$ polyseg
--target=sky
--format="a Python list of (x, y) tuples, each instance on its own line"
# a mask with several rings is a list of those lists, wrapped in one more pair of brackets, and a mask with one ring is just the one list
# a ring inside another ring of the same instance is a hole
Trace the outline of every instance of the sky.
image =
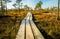
[[(58, 0), (41, 0), (43, 2), (42, 7), (43, 8), (52, 8), (53, 6), (56, 7), (58, 6)], [(35, 8), (37, 2), (38, 3), (40, 0), (23, 0), (20, 2), (24, 4), (22, 5), (27, 5), (33, 9)], [(7, 4), (7, 5), (9, 9), (13, 8), (15, 8), (11, 5), (14, 4), (16, 0), (12, 0), (12, 2)]]

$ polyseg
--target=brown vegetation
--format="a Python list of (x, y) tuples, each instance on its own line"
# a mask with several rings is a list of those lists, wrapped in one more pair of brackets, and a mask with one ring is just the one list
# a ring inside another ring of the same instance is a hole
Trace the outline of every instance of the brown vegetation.
[[(60, 37), (59, 38), (60, 34), (60, 21), (56, 19), (56, 15), (51, 13), (48, 13), (40, 11), (20, 11), (20, 13), (19, 13), (15, 11), (9, 11), (7, 12), (9, 13), (5, 14), (5, 16), (2, 17), (1, 16), (0, 23), (0, 39), (5, 39), (3, 38), (10, 39), (8, 38), (14, 39), (15, 38), (17, 33), (20, 26), (21, 21), (25, 16), (27, 13), (28, 12), (32, 12), (33, 15), (35, 20), (34, 21), (36, 24), (39, 30), (40, 30), (43, 32), (43, 30), (48, 34), (49, 35), (53, 38), (55, 39), (59, 39)], [(7, 17), (5, 17), (6, 15), (7, 15)], [(42, 30), (40, 29), (44, 29)], [(37, 22), (36, 23), (36, 21), (37, 21)]]

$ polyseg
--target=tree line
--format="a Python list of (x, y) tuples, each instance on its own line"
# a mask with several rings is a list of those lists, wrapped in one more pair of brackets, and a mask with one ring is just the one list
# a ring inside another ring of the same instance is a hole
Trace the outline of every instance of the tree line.
[[(5, 10), (7, 15), (7, 9), (8, 11), (7, 7), (7, 3), (11, 3), (13, 1), (11, 0), (0, 0), (0, 14), (4, 14), (4, 12)], [(11, 6), (14, 6), (16, 10), (20, 13), (20, 9), (22, 9), (23, 4), (22, 6), (23, 3), (20, 2), (23, 0), (16, 0), (14, 4)], [(40, 0), (37, 4), (36, 2), (35, 9), (36, 10), (41, 10), (42, 8), (41, 9), (43, 2)], [(27, 5), (24, 5), (24, 10), (27, 10), (31, 9), (32, 11), (32, 8)], [(59, 19), (59, 7), (60, 3), (59, 5), (59, 0), (58, 1), (58, 14), (57, 12), (58, 16), (57, 14), (57, 19)], [(20, 8), (20, 7), (21, 7), (22, 8)], [(53, 9), (54, 9), (54, 8), (53, 7)]]
[[(4, 12), (5, 10), (7, 15), (7, 9), (8, 11), (7, 4), (7, 3), (11, 3), (13, 1), (11, 0), (0, 0), (0, 14), (4, 14)], [(17, 11), (20, 12), (20, 6), (22, 9), (22, 4), (24, 4), (20, 2), (23, 0), (16, 0), (14, 4), (11, 5), (14, 6)], [(31, 9), (28, 5), (24, 5), (24, 9), (27, 10)]]

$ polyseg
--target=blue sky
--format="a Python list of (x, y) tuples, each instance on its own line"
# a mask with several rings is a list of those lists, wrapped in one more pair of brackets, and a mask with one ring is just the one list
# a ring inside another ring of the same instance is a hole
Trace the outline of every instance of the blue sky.
[[(54, 6), (55, 7), (59, 6), (58, 5), (58, 0), (41, 0), (43, 2), (42, 7), (43, 8), (50, 8)], [(24, 4), (22, 5), (27, 5), (32, 8), (34, 9), (36, 5), (36, 2), (37, 4), (40, 0), (23, 0), (20, 2)], [(16, 0), (12, 0), (12, 2), (10, 4), (9, 2), (7, 6), (9, 7), (7, 8), (15, 8), (11, 5), (16, 2), (14, 1)]]

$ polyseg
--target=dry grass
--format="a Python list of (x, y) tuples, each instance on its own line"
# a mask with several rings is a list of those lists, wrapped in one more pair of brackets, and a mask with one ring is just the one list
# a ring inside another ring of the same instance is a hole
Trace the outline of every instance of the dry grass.
[[(0, 19), (0, 39), (6, 39), (4, 38), (9, 39), (9, 37), (12, 39), (14, 39), (17, 33), (18, 29), (20, 26), (19, 26), (22, 19), (24, 18), (27, 13), (28, 12), (30, 11), (20, 11), (20, 13), (18, 12), (12, 11), (10, 11), (6, 14), (4, 14), (12, 17), (4, 17)], [(55, 39), (59, 39), (60, 37), (59, 38), (60, 34), (60, 20), (59, 22), (56, 18), (56, 15), (55, 15), (51, 13), (47, 14), (49, 13), (44, 13), (41, 11), (31, 11), (33, 15), (35, 20), (38, 20), (38, 24), (37, 22), (36, 24), (39, 30), (43, 29), (42, 32), (44, 30), (47, 34), (51, 36)], [(20, 21), (20, 22), (16, 22), (19, 21)], [(4, 28), (3, 29), (3, 27), (4, 27)], [(16, 31), (15, 32), (15, 30), (16, 30)], [(13, 33), (14, 33), (14, 34), (13, 35)]]
[[(56, 15), (49, 13), (43, 13), (37, 12), (39, 13), (32, 12), (36, 14), (33, 14), (35, 19), (38, 20), (38, 24), (37, 22), (36, 24), (39, 30), (44, 29), (41, 31), (45, 30), (44, 31), (53, 38), (55, 39), (59, 39), (60, 37), (60, 20), (58, 20), (56, 19)], [(49, 39), (48, 37), (47, 39)]]
[[(11, 12), (9, 12), (8, 14), (5, 14), (5, 15), (9, 15), (5, 17), (5, 16), (4, 16), (0, 18), (0, 39), (15, 39), (16, 38), (16, 34), (17, 34), (18, 30), (19, 29), (21, 21), (24, 18), (25, 14), (24, 12), (20, 12), (20, 14), (17, 14), (18, 12), (15, 12), (15, 13), (14, 12), (11, 11)], [(11, 12), (13, 12), (11, 13)], [(17, 15), (16, 15), (17, 14)]]

